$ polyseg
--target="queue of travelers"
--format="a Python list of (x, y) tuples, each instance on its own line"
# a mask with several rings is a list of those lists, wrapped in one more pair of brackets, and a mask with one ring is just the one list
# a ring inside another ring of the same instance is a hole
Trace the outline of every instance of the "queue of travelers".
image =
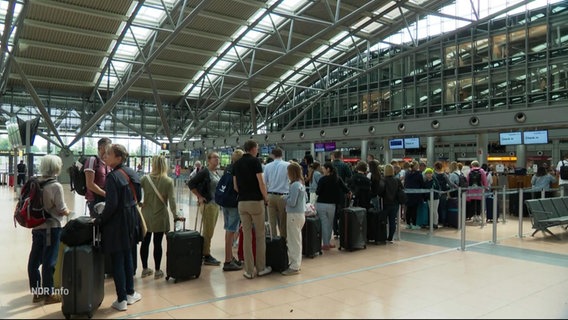
[[(424, 202), (430, 201), (430, 193), (407, 193), (403, 203), (397, 197), (397, 191), (407, 189), (434, 189), (433, 208), (434, 229), (446, 224), (446, 201), (457, 196), (455, 189), (462, 186), (462, 163), (451, 162), (446, 173), (441, 162), (435, 162), (433, 168), (427, 168), (418, 161), (405, 162), (401, 167), (396, 162), (382, 166), (373, 156), (361, 161), (353, 168), (342, 160), (341, 150), (332, 152), (330, 161), (323, 163), (311, 160), (305, 173), (301, 163), (294, 161), (285, 161), (282, 148), (274, 148), (271, 152), (272, 161), (264, 165), (258, 157), (258, 143), (253, 140), (245, 141), (243, 150), (238, 149), (233, 152), (231, 163), (226, 169), (232, 176), (233, 188), (239, 194), (235, 207), (221, 207), (212, 201), (220, 177), (217, 171), (220, 161), (219, 153), (213, 152), (207, 153), (207, 162), (197, 170), (187, 184), (202, 209), (203, 265), (218, 266), (222, 263), (211, 255), (211, 243), (220, 209), (224, 218), (225, 253), (222, 271), (242, 271), (246, 280), (271, 274), (273, 269), (266, 263), (266, 243), (258, 240), (253, 251), (252, 234), (257, 239), (265, 239), (265, 221), (270, 225), (270, 232), (285, 239), (287, 243), (289, 267), (280, 273), (287, 276), (300, 274), (302, 264), (302, 231), (305, 221), (306, 203), (314, 203), (322, 228), (322, 250), (326, 251), (336, 247), (333, 239), (339, 237), (338, 213), (350, 205), (385, 211), (388, 220), (387, 243), (393, 243), (397, 222), (397, 214), (401, 208), (408, 229), (418, 229), (417, 208)], [(117, 299), (111, 305), (117, 310), (122, 311), (143, 298), (135, 289), (133, 280), (136, 273), (137, 243), (141, 241), (142, 278), (153, 275), (156, 280), (164, 276), (161, 265), (163, 252), (162, 245), (164, 234), (171, 230), (171, 217), (178, 219), (173, 180), (167, 176), (169, 166), (164, 156), (153, 156), (151, 173), (141, 177), (132, 169), (125, 165), (129, 153), (124, 146), (103, 137), (98, 144), (98, 155), (87, 160), (85, 172), (87, 188), (86, 203), (95, 225), (101, 228), (102, 251), (110, 258)], [(50, 215), (46, 222), (32, 230), (32, 245), (28, 265), (29, 286), (32, 292), (44, 292), (33, 296), (33, 302), (56, 303), (61, 301), (61, 297), (54, 293), (53, 277), (62, 227), (66, 224), (63, 218), (72, 214), (65, 202), (61, 184), (57, 182), (44, 187), (44, 208)], [(492, 177), (488, 167), (485, 171), (478, 161), (472, 161), (469, 173), (465, 178), (473, 188), (467, 189), (467, 218), (477, 220), (481, 213), (481, 198), (484, 194), (475, 189), (490, 190)], [(43, 157), (40, 167), (40, 179), (55, 178), (61, 173), (62, 160), (57, 156), (48, 155)], [(547, 190), (557, 179), (540, 168), (532, 179), (533, 187)], [(244, 258), (240, 260), (233, 256), (233, 241), (240, 225), (243, 231), (242, 241)], [(153, 240), (154, 269), (148, 268), (149, 244)], [(145, 235), (141, 235), (141, 225), (137, 219), (143, 219), (147, 229)], [(95, 210), (95, 206), (104, 201), (104, 208), (100, 214)], [(136, 205), (141, 207), (142, 217), (137, 212)]]

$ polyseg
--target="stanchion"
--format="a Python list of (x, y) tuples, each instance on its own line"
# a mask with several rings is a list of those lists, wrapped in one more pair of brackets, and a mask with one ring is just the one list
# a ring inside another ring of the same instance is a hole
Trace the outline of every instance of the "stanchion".
[(497, 190), (494, 190), (493, 195), (493, 200), (494, 198), (493, 205), (493, 218), (492, 220), (493, 228), (492, 232), (493, 230), (492, 238), (493, 244), (496, 244), (497, 242), (497, 229), (498, 213), (497, 208), (498, 200), (497, 202), (498, 196)]
[(462, 193), (461, 187), (459, 187), (458, 190), (458, 200), (459, 204), (458, 211), (458, 225), (460, 229), (460, 237), (461, 235), (460, 242), (460, 249), (461, 251), (465, 251), (465, 244), (466, 230), (465, 226), (466, 198)]
[(519, 201), (518, 206), (518, 218), (519, 222), (518, 227), (518, 234), (519, 238), (523, 238), (523, 218), (524, 214), (523, 201), (524, 196), (523, 189), (519, 187), (518, 192), (519, 192), (518, 197)]

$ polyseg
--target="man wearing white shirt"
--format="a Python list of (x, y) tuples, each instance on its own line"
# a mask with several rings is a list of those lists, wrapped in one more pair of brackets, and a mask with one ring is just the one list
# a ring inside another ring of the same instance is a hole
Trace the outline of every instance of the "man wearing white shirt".
[(277, 228), (281, 237), (286, 238), (286, 203), (282, 196), (288, 194), (289, 190), (289, 182), (287, 172), (289, 162), (282, 160), (283, 154), (282, 149), (278, 148), (274, 148), (271, 153), (272, 157), (275, 160), (265, 165), (263, 178), (267, 188), (268, 194), (268, 216), (272, 234), (274, 236), (278, 235), (276, 234)]

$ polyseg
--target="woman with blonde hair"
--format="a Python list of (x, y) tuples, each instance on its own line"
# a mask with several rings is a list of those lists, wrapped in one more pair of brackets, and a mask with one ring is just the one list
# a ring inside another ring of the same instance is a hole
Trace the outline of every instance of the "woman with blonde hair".
[(141, 260), (143, 265), (142, 278), (152, 275), (154, 271), (148, 267), (149, 246), (152, 236), (154, 250), (153, 255), (155, 266), (155, 270), (154, 279), (162, 278), (164, 274), (160, 268), (163, 252), (162, 245), (164, 234), (170, 230), (170, 217), (168, 209), (168, 204), (172, 213), (176, 215), (177, 209), (174, 194), (174, 181), (167, 175), (168, 169), (166, 158), (162, 155), (152, 157), (151, 166), (151, 172), (141, 178), (141, 185), (143, 192), (142, 212), (147, 225), (147, 232), (140, 249)]
[(302, 257), (302, 228), (305, 222), (305, 215), (306, 191), (303, 179), (302, 167), (297, 163), (291, 163), (287, 168), (287, 174), (290, 182), (289, 193), (282, 198), (286, 201), (287, 239), (288, 255), (290, 264), (288, 269), (282, 272), (283, 275), (294, 275), (299, 273)]

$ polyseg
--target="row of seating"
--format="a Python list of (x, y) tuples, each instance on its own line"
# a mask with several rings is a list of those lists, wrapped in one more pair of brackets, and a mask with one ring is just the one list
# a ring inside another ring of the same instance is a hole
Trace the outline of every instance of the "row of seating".
[(532, 228), (536, 230), (532, 234), (533, 237), (538, 231), (549, 234), (557, 238), (559, 238), (549, 230), (550, 227), (555, 226), (564, 226), (564, 230), (568, 229), (568, 196), (563, 197), (557, 197), (525, 200), (525, 203), (532, 222)]

